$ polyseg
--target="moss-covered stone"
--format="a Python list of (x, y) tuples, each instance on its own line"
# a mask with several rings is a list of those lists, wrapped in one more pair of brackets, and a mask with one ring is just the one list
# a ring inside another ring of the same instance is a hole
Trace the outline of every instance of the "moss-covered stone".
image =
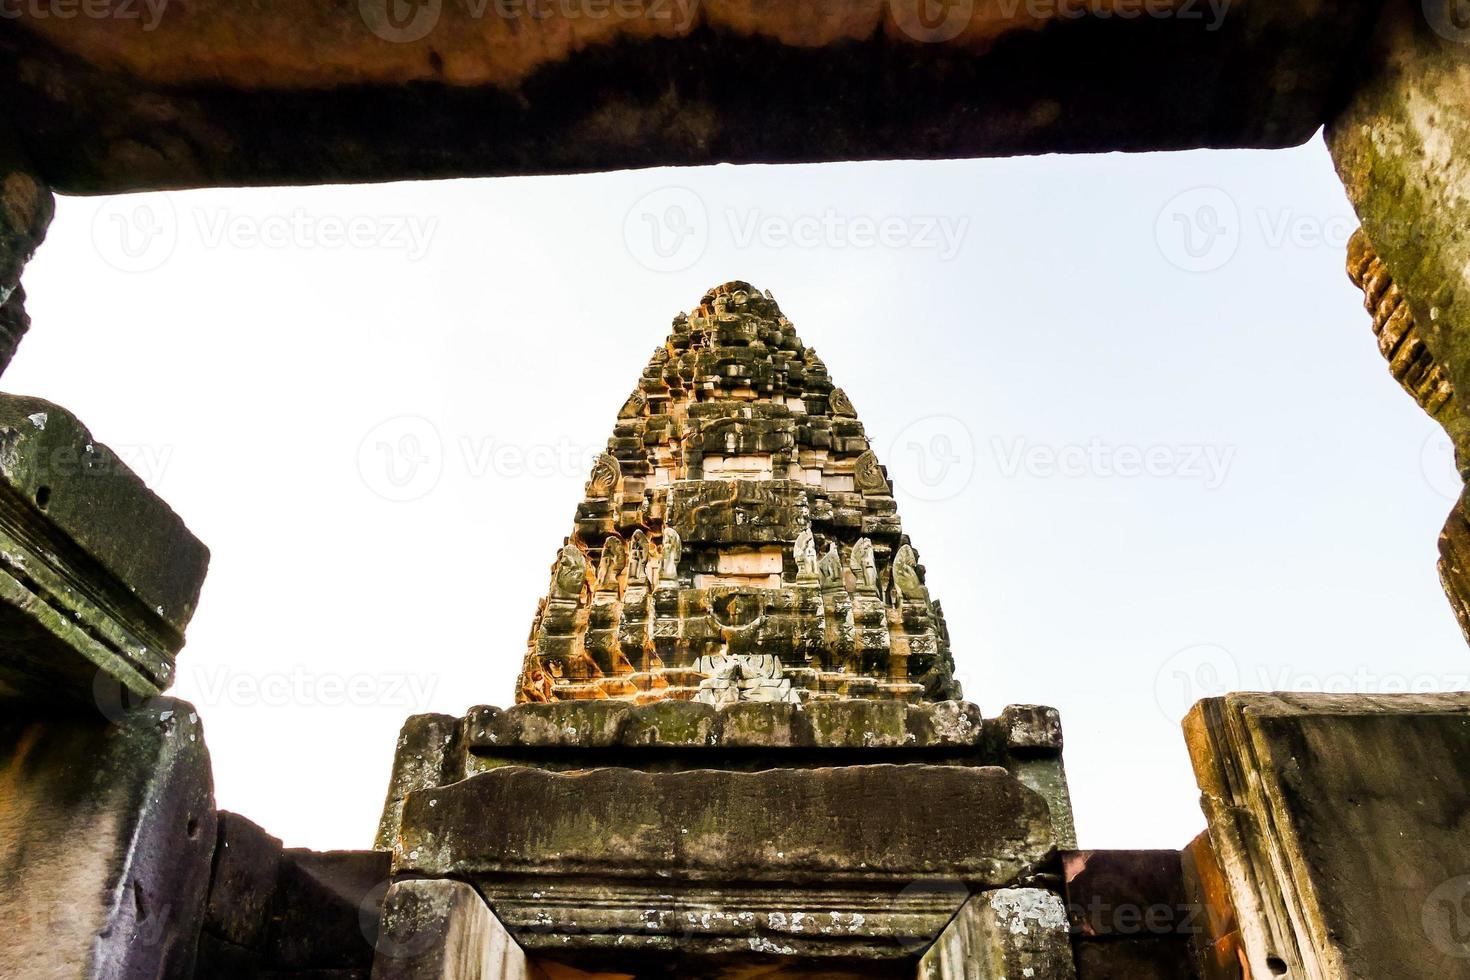
[[(0, 394), (0, 693), (91, 702), (106, 693), (97, 683), (99, 673), (140, 696), (157, 695), (173, 681), (174, 660), (196, 606), (208, 564), (208, 550), (112, 451), (94, 441), (85, 427), (67, 411), (40, 399)], [(122, 705), (102, 704), (105, 711)]]

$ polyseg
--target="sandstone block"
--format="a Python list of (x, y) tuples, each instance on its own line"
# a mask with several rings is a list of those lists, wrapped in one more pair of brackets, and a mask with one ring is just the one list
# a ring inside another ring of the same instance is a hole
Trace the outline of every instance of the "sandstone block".
[(1080, 937), (1130, 939), (1191, 936), (1203, 930), (1200, 913), (1185, 896), (1180, 852), (1171, 850), (1115, 851), (1066, 851), (1062, 856), (1067, 912), (1074, 933)]
[(371, 980), (533, 980), (537, 978), (524, 953), (471, 886), (450, 880), (413, 880), (396, 882), (387, 893)]
[(1181, 939), (1156, 940), (1088, 941), (1079, 944), (1076, 953), (1077, 980), (1193, 980), (1198, 976), (1188, 943)]
[(1323, 695), (1235, 694), (1197, 704), (1184, 725), (1211, 833), (1238, 918), (1252, 974), (1345, 978), (1470, 977), (1470, 951), (1462, 917), (1470, 887), (1470, 825), (1470, 783), (1463, 760), (1470, 757), (1470, 694), (1416, 695)]
[(1065, 911), (1060, 897), (1050, 892), (1027, 887), (984, 892), (971, 898), (920, 961), (918, 973), (920, 980), (997, 980), (1023, 977), (1032, 980), (1074, 980), (1076, 976)]
[(132, 713), (117, 727), (98, 717), (7, 717), (0, 724), (0, 921), (6, 923), (0, 949), (0, 976), (77, 980), (190, 980), (217, 834), (209, 760), (199, 720), (190, 704), (161, 698), (150, 709)]
[(280, 872), (283, 848), (281, 842), (247, 819), (223, 810), (218, 816), (218, 837), (204, 923), (205, 931), (234, 946), (253, 951), (259, 950), (265, 945)]
[(832, 769), (650, 772), (604, 769), (568, 774), (505, 766), (445, 787), (410, 793), (393, 857), (396, 873), (458, 878), (475, 884), (527, 950), (652, 950), (708, 954), (749, 949), (752, 935), (804, 956), (900, 958), (911, 950), (903, 937), (936, 936), (961, 901), (953, 886), (988, 888), (1010, 885), (1041, 868), (1055, 851), (1047, 803), (999, 768), (878, 764)]
[[(172, 683), (175, 659), (197, 601), (208, 564), (208, 550), (114, 453), (94, 440), (78, 420), (63, 409), (39, 399), (0, 394), (0, 693), (89, 702), (110, 695), (98, 682), (99, 673), (142, 697), (156, 695)], [(112, 691), (112, 701), (101, 705), (110, 715), (122, 711), (122, 698)]]

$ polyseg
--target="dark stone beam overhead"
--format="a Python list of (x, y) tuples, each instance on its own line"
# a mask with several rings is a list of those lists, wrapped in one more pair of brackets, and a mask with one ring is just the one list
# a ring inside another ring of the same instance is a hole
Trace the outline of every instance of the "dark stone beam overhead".
[(386, 19), (387, 0), (170, 3), (113, 0), (109, 16), (41, 17), (28, 5), (0, 23), (0, 96), (41, 176), (61, 191), (83, 193), (221, 185), (297, 184), (482, 175), (569, 173), (670, 165), (969, 157), (1051, 152), (1286, 146), (1306, 141), (1349, 95), (1352, 66), (1377, 3), (1364, 0), (1327, 4), (1305, 0), (956, 0), (830, 0), (793, 4), (733, 0), (424, 0), (405, 22)]

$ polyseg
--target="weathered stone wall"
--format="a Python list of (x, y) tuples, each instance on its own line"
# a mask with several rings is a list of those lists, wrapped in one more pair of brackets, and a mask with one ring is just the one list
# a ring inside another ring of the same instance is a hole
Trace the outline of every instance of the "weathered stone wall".
[(115, 724), (99, 715), (39, 714), (9, 707), (0, 727), (0, 919), (4, 924), (0, 952), (0, 977), (95, 980), (191, 980), (215, 841), (215, 815), (209, 758), (197, 714), (189, 703), (160, 699)]
[[(1465, 93), (1470, 87), (1470, 36), (1456, 0), (1391, 0), (1383, 4), (1363, 60), (1355, 66), (1356, 84), (1349, 100), (1327, 127), (1328, 146), (1363, 226), (1349, 258), (1350, 273), (1364, 289), (1374, 326), (1397, 379), (1450, 434), (1463, 476), (1470, 464), (1470, 421), (1453, 392), (1470, 390), (1470, 242), (1463, 233), (1470, 216), (1470, 115), (1465, 112)], [(1458, 620), (1470, 640), (1470, 584), (1467, 580), (1467, 519), (1463, 500), (1452, 510), (1440, 540), (1442, 580)]]
[(383, 899), (390, 885), (389, 855), (382, 852), (316, 852), (287, 848), (255, 824), (236, 814), (222, 811), (195, 976), (201, 980), (267, 977), (273, 980), (365, 980), (371, 970)]

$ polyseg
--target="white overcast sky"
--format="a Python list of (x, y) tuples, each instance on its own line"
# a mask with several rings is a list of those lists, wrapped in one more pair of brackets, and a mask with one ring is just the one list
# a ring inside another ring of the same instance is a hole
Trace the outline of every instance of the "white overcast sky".
[(1463, 689), (1470, 665), (1435, 575), (1435, 541), (1457, 486), (1445, 439), (1390, 378), (1342, 261), (1352, 215), (1320, 139), (1298, 150), (648, 171), (588, 176), (190, 192), (116, 199), (66, 199), (26, 279), (34, 325), (3, 386), (64, 404), (126, 457), (214, 551), (174, 692), (201, 707), (221, 806), (247, 815), (293, 846), (369, 847), (404, 716), (510, 702), (532, 615), (597, 449), (669, 321), (715, 283), (741, 277), (770, 290), (852, 399), (900, 490), (901, 514), (945, 606), (965, 692), (991, 715), (1010, 702), (1042, 702), (1061, 708), (1081, 842), (1090, 847), (1180, 847), (1204, 827), (1178, 721), (1194, 698), (1227, 689)]

